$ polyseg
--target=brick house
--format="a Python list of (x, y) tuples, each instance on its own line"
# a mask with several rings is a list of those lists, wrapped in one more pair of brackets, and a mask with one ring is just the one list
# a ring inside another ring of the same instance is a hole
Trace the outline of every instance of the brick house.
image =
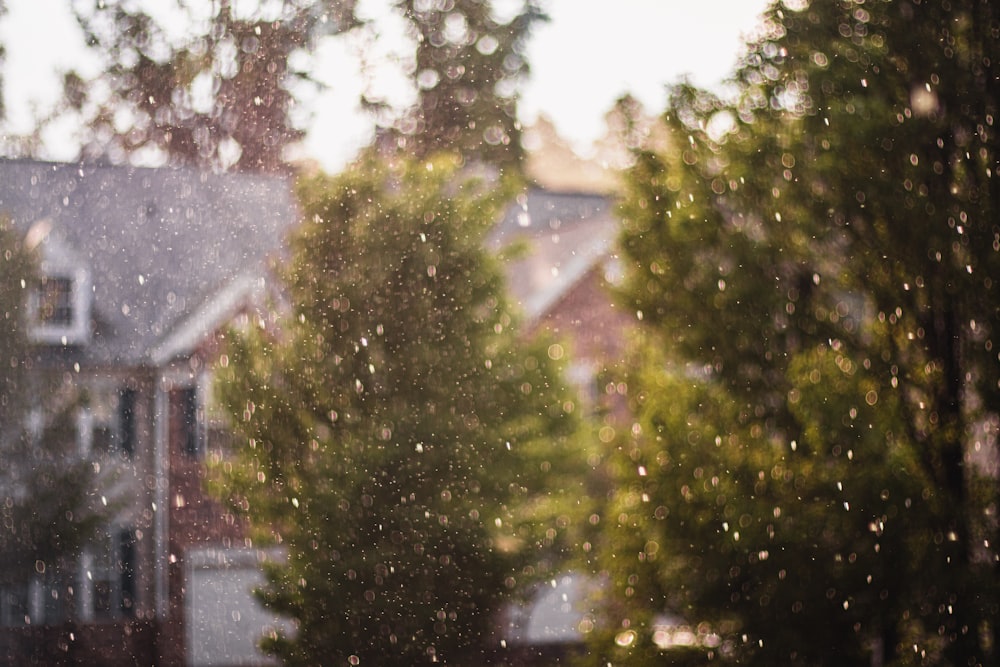
[[(43, 283), (34, 287), (30, 312), (37, 367), (59, 374), (72, 370), (74, 382), (87, 390), (89, 400), (76, 417), (79, 454), (115, 468), (118, 507), (99, 536), (75, 558), (74, 566), (59, 580), (0, 581), (0, 664), (89, 664), (230, 665), (269, 664), (255, 647), (260, 634), (281, 621), (264, 613), (249, 593), (260, 578), (259, 560), (268, 555), (256, 549), (232, 515), (206, 497), (202, 489), (205, 453), (220, 452), (226, 436), (212, 415), (209, 393), (218, 331), (240, 317), (269, 319), (261, 308), (268, 291), (269, 264), (280, 258), (284, 239), (298, 219), (288, 181), (271, 176), (213, 175), (189, 170), (132, 168), (0, 160), (0, 213), (39, 250)], [(618, 230), (607, 196), (531, 188), (518, 197), (490, 235), (487, 245), (496, 251), (515, 241), (526, 251), (508, 267), (509, 288), (530, 330), (546, 329), (564, 346), (572, 378), (593, 410), (614, 402), (615, 387), (603, 381), (611, 361), (620, 358), (631, 317), (615, 307), (606, 287), (615, 280), (614, 246)], [(516, 644), (543, 645), (572, 641), (576, 609), (566, 618), (530, 608), (510, 634)], [(37, 307), (42, 297), (59, 306), (44, 315)]]
[[(574, 383), (584, 407), (603, 426), (616, 427), (625, 412), (625, 388), (616, 381), (615, 363), (623, 358), (628, 330), (634, 326), (635, 317), (617, 305), (611, 292), (621, 273), (615, 249), (620, 226), (612, 213), (613, 199), (602, 194), (533, 188), (521, 194), (489, 236), (489, 247), (520, 246), (521, 252), (508, 267), (508, 287), (524, 318), (528, 334), (543, 330), (557, 340), (557, 355), (565, 355), (569, 380)], [(597, 617), (587, 600), (595, 585), (590, 580), (573, 572), (561, 572), (529, 596), (526, 604), (509, 606), (501, 631), (508, 645), (506, 664), (522, 666), (558, 663), (582, 648), (581, 624)]]
[[(248, 596), (258, 556), (233, 517), (203, 496), (201, 481), (205, 452), (218, 447), (208, 399), (213, 345), (218, 331), (232, 319), (256, 312), (266, 290), (267, 263), (279, 254), (284, 236), (298, 218), (287, 181), (278, 178), (241, 175), (212, 175), (194, 171), (62, 164), (0, 160), (0, 212), (39, 254), (42, 283), (27, 289), (35, 368), (42, 372), (70, 373), (88, 397), (76, 414), (78, 454), (114, 470), (114, 511), (104, 528), (59, 577), (0, 582), (0, 664), (250, 664), (261, 661), (252, 636), (269, 620), (259, 617)], [(205, 601), (204, 592), (229, 597)]]
[(499, 249), (511, 244), (520, 245), (522, 252), (514, 256), (507, 270), (509, 291), (522, 312), (528, 334), (541, 329), (549, 332), (566, 347), (570, 378), (594, 407), (607, 407), (607, 387), (601, 383), (614, 361), (622, 359), (625, 349), (625, 334), (634, 323), (634, 314), (624, 313), (609, 291), (620, 276), (616, 247), (619, 225), (613, 214), (613, 200), (605, 195), (582, 192), (564, 192), (534, 187), (520, 195), (491, 233), (488, 242), (489, 247)]

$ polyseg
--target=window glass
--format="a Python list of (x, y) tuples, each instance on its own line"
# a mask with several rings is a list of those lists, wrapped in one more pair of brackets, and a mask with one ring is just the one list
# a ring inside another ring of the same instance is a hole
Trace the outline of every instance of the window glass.
[(64, 327), (70, 327), (73, 323), (72, 281), (68, 278), (62, 277), (45, 277), (40, 281), (39, 294), (38, 321), (43, 324)]
[(197, 456), (200, 450), (199, 425), (199, 413), (197, 401), (197, 390), (193, 387), (172, 390), (170, 394), (170, 419), (171, 447), (176, 449), (191, 457)]
[(29, 618), (29, 588), (27, 582), (15, 582), (0, 586), (0, 625), (7, 627), (14, 626), (24, 626)]
[(90, 428), (90, 450), (97, 454), (117, 453), (131, 459), (135, 449), (135, 407), (137, 394), (135, 390), (127, 388), (117, 390), (97, 388), (91, 391), (89, 405), (89, 419), (84, 422), (84, 428)]
[(98, 619), (109, 619), (132, 615), (134, 611), (135, 589), (136, 542), (134, 531), (128, 528), (122, 528), (109, 533), (95, 546), (93, 563), (88, 579), (92, 582), (93, 590), (92, 600), (94, 617)]

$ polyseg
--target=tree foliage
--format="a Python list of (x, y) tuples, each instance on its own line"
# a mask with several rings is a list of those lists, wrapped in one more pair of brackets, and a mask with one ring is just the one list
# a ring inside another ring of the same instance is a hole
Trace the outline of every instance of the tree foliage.
[(408, 19), (416, 44), (414, 78), (418, 93), (417, 104), (395, 124), (397, 138), (405, 138), (404, 147), (418, 155), (426, 155), (443, 150), (455, 150), (469, 159), (517, 169), (523, 154), (516, 108), (519, 85), (529, 71), (525, 55), (526, 43), (535, 22), (546, 19), (536, 0), (526, 0), (514, 16), (499, 16), (496, 2), (480, 0), (399, 0), (396, 4)]
[(75, 456), (76, 424), (73, 418), (79, 394), (60, 378), (50, 377), (37, 361), (27, 334), (27, 294), (37, 275), (34, 258), (16, 233), (0, 220), (0, 370), (0, 455), (4, 462), (0, 477), (0, 584), (21, 583), (74, 555), (75, 551), (95, 530), (102, 516), (93, 505), (91, 495), (95, 476), (91, 464)]
[[(112, 0), (96, 4), (79, 0), (72, 6), (92, 50), (102, 62), (102, 71), (95, 81), (71, 71), (64, 79), (64, 105), (85, 125), (83, 156), (123, 163), (138, 156), (163, 158), (170, 163), (224, 169), (277, 171), (286, 167), (286, 149), (303, 137), (302, 119), (296, 119), (295, 85), (317, 81), (308, 55), (322, 36), (345, 32), (361, 24), (355, 15), (355, 0), (291, 0), (209, 3), (180, 0), (157, 4), (140, 0)], [(528, 71), (523, 50), (532, 25), (543, 16), (534, 0), (530, 0), (512, 16), (501, 15), (494, 3), (477, 0), (401, 0), (395, 5), (405, 18), (415, 44), (411, 77), (418, 98), (415, 107), (380, 119), (391, 128), (387, 133), (409, 153), (424, 157), (441, 150), (457, 150), (467, 158), (516, 169), (522, 154), (516, 108), (518, 86)], [(387, 102), (366, 100), (374, 108)]]
[(291, 87), (295, 81), (310, 80), (310, 74), (296, 66), (293, 56), (311, 48), (319, 36), (353, 26), (353, 0), (279, 0), (275, 2), (199, 2), (179, 0), (155, 4), (128, 0), (110, 0), (102, 3), (76, 2), (72, 5), (91, 49), (105, 61), (98, 81), (88, 81), (75, 72), (65, 76), (65, 102), (82, 115), (87, 127), (83, 155), (122, 163), (141, 150), (164, 155), (170, 163), (254, 171), (276, 171), (285, 167), (285, 149), (304, 135), (292, 117), (294, 97)]
[(505, 296), (499, 261), (482, 250), (483, 236), (506, 199), (487, 183), (457, 171), (454, 157), (384, 164), (368, 156), (342, 176), (309, 178), (300, 188), (305, 223), (293, 239), (290, 266), (281, 276), (287, 314), (267, 330), (254, 326), (231, 336), (220, 379), (220, 395), (242, 443), (232, 468), (222, 467), (222, 487), (247, 514), (260, 536), (286, 548), (288, 561), (271, 569), (263, 597), (270, 607), (296, 620), (296, 635), (272, 639), (266, 646), (291, 664), (336, 663), (394, 665), (478, 661), (495, 640), (496, 611), (525, 571), (546, 572), (553, 567), (573, 504), (581, 497), (573, 437), (577, 427), (571, 397), (542, 343), (520, 340)]
[(669, 609), (718, 633), (725, 642), (712, 651), (745, 664), (862, 664), (874, 653), (883, 664), (975, 664), (997, 660), (997, 429), (1000, 401), (995, 337), (1000, 329), (996, 277), (1000, 272), (996, 130), (999, 10), (978, 0), (937, 3), (838, 0), (772, 8), (736, 73), (737, 96), (725, 101), (684, 84), (675, 87), (664, 119), (672, 144), (638, 152), (622, 209), (624, 250), (632, 265), (625, 298), (643, 316), (649, 347), (630, 385), (641, 435), (623, 444), (612, 465), (620, 485), (606, 539), (623, 558), (607, 559), (614, 583), (610, 614), (636, 631), (621, 641), (636, 662), (657, 656), (647, 631), (657, 615)]

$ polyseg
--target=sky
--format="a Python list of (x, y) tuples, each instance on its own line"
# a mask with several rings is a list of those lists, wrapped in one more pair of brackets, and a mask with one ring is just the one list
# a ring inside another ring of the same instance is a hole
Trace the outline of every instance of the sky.
[[(664, 109), (666, 85), (685, 75), (701, 86), (717, 87), (732, 70), (746, 36), (752, 33), (769, 0), (547, 0), (545, 8), (551, 20), (535, 29), (527, 51), (532, 74), (522, 89), (519, 110), (522, 122), (529, 125), (542, 113), (554, 122), (559, 133), (582, 153), (604, 132), (604, 115), (621, 94), (632, 93), (652, 112)], [(338, 171), (371, 136), (372, 122), (355, 104), (364, 88), (391, 97), (402, 95), (402, 75), (391, 65), (401, 45), (400, 24), (386, 19), (385, 6), (391, 0), (360, 0), (361, 11), (378, 19), (379, 33), (323, 45), (316, 55), (317, 74), (328, 86), (325, 92), (305, 102), (310, 116), (304, 153), (330, 171)], [(83, 46), (68, 8), (70, 0), (7, 0), (8, 14), (0, 23), (0, 37), (7, 49), (4, 88), (9, 127), (18, 132), (29, 128), (32, 111), (48, 109), (57, 95), (61, 71), (86, 62), (82, 56)], [(76, 150), (64, 131), (56, 127), (47, 138), (47, 159), (72, 160)], [(363, 60), (375, 66), (362, 75), (358, 62)]]

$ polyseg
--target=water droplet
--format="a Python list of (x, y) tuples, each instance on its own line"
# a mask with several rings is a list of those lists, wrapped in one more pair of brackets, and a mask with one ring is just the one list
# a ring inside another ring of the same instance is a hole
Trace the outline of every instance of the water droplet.
[(615, 643), (620, 647), (627, 647), (632, 645), (636, 638), (636, 633), (631, 630), (626, 630), (615, 636)]

